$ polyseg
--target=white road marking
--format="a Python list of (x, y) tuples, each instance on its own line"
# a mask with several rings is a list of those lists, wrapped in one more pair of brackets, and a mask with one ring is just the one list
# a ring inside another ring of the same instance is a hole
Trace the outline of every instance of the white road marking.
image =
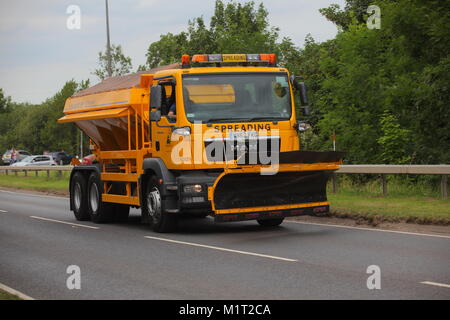
[(385, 232), (411, 235), (422, 236), (434, 237), (445, 238), (450, 239), (450, 236), (443, 235), (439, 235), (420, 233), (409, 232), (392, 230), (380, 229), (371, 228), (357, 227), (340, 225), (315, 223), (309, 222), (304, 222), (288, 220), (285, 220), (285, 222), (301, 224), (310, 225), (314, 225), (330, 227), (344, 228), (360, 230), (371, 231)]
[(39, 197), (56, 199), (65, 200), (69, 199), (69, 197), (64, 196), (58, 197), (60, 196), (50, 196), (46, 195), (34, 194), (22, 192), (18, 192), (3, 190), (0, 189), (0, 192), (4, 193), (17, 194), (26, 196)]
[(449, 284), (445, 284), (439, 283), (428, 281), (419, 282), (422, 284), (431, 285), (441, 287), (450, 288), (450, 285)]
[(31, 297), (20, 292), (5, 285), (0, 283), (0, 289), (18, 297), (21, 299), (26, 300), (33, 300), (35, 299)]
[(30, 216), (30, 218), (38, 219), (46, 221), (54, 222), (58, 223), (65, 224), (78, 227), (81, 227), (93, 229), (99, 229), (99, 227), (96, 227), (85, 225), (73, 223), (62, 221), (52, 219), (41, 217), (34, 216)]
[(1, 210), (0, 208), (0, 213), (6, 213), (9, 212), (5, 210)]
[(223, 251), (241, 254), (248, 255), (256, 256), (260, 257), (273, 259), (292, 262), (297, 262), (298, 260), (280, 257), (250, 252), (230, 249), (219, 247), (206, 245), (195, 243), (181, 241), (164, 238), (155, 237), (149, 236), (145, 236), (145, 238), (163, 241), (174, 243), (187, 245), (201, 247), (206, 248)]

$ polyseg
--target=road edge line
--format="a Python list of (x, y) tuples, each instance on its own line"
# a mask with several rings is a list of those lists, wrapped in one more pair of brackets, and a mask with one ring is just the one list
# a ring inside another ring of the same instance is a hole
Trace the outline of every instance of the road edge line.
[(332, 224), (322, 223), (306, 222), (290, 220), (285, 220), (285, 222), (292, 223), (308, 225), (326, 226), (329, 227), (345, 228), (359, 230), (385, 232), (402, 234), (420, 236), (436, 237), (450, 239), (450, 236), (433, 234), (411, 232), (394, 230), (382, 229), (373, 228), (367, 227), (368, 228), (362, 227), (358, 227)]
[(77, 227), (82, 227), (97, 230), (101, 228), (93, 226), (85, 225), (74, 223), (63, 221), (53, 219), (49, 218), (42, 217), (36, 216), (30, 216), (30, 218), (46, 221), (51, 222), (63, 224), (69, 225)]
[(422, 284), (435, 286), (440, 287), (449, 288), (450, 290), (450, 285), (448, 284), (439, 283), (430, 281), (421, 281), (423, 282), (419, 282)]
[[(53, 196), (44, 194), (40, 195), (42, 194), (30, 193), (35, 191), (34, 190), (20, 189), (25, 192), (23, 192), (6, 190), (0, 188), (0, 192), (14, 194), (18, 194), (28, 196), (40, 197), (58, 199), (69, 199), (69, 196)], [(30, 191), (31, 192), (26, 192), (26, 191)]]

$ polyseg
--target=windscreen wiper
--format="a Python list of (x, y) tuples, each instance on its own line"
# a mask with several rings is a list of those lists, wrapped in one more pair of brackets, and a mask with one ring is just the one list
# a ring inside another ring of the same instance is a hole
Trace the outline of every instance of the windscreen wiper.
[(206, 121), (202, 121), (205, 123), (218, 122), (232, 122), (247, 121), (251, 121), (251, 118), (212, 118)]
[(266, 120), (270, 121), (287, 120), (285, 121), (289, 120), (289, 118), (283, 117), (273, 117), (267, 116), (265, 117), (254, 117), (249, 119), (249, 121), (251, 121)]

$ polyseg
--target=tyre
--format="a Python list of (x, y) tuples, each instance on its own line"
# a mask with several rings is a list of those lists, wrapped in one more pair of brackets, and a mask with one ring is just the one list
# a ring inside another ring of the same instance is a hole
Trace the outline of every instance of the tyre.
[(101, 201), (101, 196), (103, 192), (103, 185), (100, 180), (99, 176), (96, 172), (92, 172), (88, 180), (88, 184), (87, 193), (89, 214), (92, 221), (96, 223), (102, 223), (111, 222), (114, 220), (115, 216), (114, 204)]
[(280, 218), (276, 219), (261, 219), (256, 221), (262, 226), (265, 227), (273, 227), (278, 226), (283, 222), (284, 218)]
[(143, 201), (144, 203), (142, 210), (144, 210), (143, 215), (148, 216), (153, 230), (156, 232), (162, 233), (171, 232), (175, 230), (177, 226), (178, 218), (176, 214), (167, 213), (164, 209), (164, 205), (162, 199), (160, 186), (156, 182), (156, 178), (152, 177), (147, 185)]
[(76, 219), (80, 221), (85, 221), (90, 219), (87, 197), (87, 182), (85, 176), (80, 172), (76, 172), (72, 177), (72, 181), (70, 193), (72, 206), (73, 211)]

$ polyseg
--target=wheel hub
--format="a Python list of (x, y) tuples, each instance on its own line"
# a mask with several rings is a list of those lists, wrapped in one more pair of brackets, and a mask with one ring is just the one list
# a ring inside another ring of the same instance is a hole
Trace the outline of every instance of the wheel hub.
[(81, 205), (81, 196), (82, 198), (81, 186), (79, 182), (78, 181), (75, 185), (74, 192), (74, 205), (77, 212), (80, 209)]
[(90, 192), (90, 202), (91, 208), (93, 212), (96, 212), (99, 206), (99, 194), (98, 189), (96, 183), (94, 183), (91, 185)]
[(149, 214), (154, 220), (159, 220), (161, 216), (161, 198), (160, 193), (157, 187), (153, 187), (153, 189), (148, 193), (147, 198), (147, 206)]

